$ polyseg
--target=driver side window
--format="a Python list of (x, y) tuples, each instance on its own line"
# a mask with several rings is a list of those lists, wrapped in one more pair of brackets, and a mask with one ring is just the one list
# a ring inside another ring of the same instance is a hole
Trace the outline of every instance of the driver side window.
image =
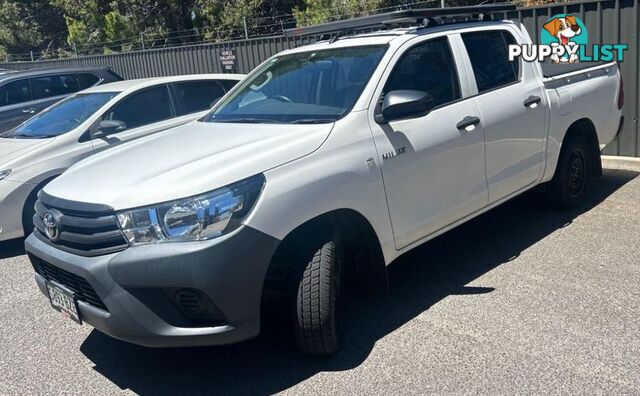
[(396, 90), (417, 90), (429, 93), (433, 98), (435, 107), (458, 100), (461, 96), (455, 61), (449, 45), (447, 37), (440, 37), (416, 45), (405, 52), (396, 64), (384, 87), (383, 94)]
[(169, 94), (167, 85), (164, 84), (159, 86), (148, 88), (133, 94), (124, 99), (114, 106), (103, 115), (102, 120), (111, 120), (124, 122), (126, 126), (125, 130), (131, 129), (169, 119), (173, 117), (171, 107)]

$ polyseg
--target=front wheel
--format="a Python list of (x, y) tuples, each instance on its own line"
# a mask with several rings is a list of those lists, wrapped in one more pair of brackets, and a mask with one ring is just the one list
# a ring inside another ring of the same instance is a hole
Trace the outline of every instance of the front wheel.
[(22, 219), (24, 235), (25, 238), (29, 236), (33, 232), (34, 228), (33, 218), (35, 214), (35, 204), (37, 200), (37, 194), (41, 189), (37, 189), (31, 193), (27, 199), (23, 208)]
[(592, 152), (585, 137), (577, 135), (568, 139), (562, 147), (554, 177), (549, 183), (547, 187), (547, 194), (552, 204), (557, 207), (564, 209), (573, 209), (583, 205), (586, 199), (593, 170)]
[(294, 305), (293, 328), (297, 344), (301, 351), (308, 354), (327, 355), (337, 352), (339, 344), (339, 321), (342, 292), (343, 252), (340, 238), (335, 235), (331, 237), (321, 238), (317, 243), (313, 243), (302, 249), (307, 253), (300, 256), (303, 262), (299, 263), (304, 269), (296, 281), (297, 287), (297, 292)]

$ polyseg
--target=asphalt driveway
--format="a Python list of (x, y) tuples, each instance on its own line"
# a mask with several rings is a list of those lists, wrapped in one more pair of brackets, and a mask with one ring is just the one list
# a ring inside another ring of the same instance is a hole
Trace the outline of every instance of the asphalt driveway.
[(590, 201), (581, 211), (565, 212), (548, 211), (536, 194), (527, 194), (470, 222), (401, 257), (389, 266), (391, 289), (378, 297), (351, 295), (348, 330), (340, 354), (322, 359), (299, 356), (287, 338), (274, 334), (229, 347), (162, 350), (146, 349), (111, 339), (88, 326), (78, 326), (52, 310), (33, 282), (33, 271), (22, 250), (21, 241), (0, 244), (0, 394), (104, 394), (131, 392), (142, 394), (199, 393), (268, 394), (277, 392), (349, 394), (502, 393), (575, 393), (640, 394), (640, 172), (609, 169), (597, 182)]

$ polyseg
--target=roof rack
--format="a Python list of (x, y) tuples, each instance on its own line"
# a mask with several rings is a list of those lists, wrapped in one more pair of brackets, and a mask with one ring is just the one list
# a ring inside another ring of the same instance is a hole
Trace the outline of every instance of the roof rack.
[(460, 18), (464, 21), (483, 20), (490, 19), (491, 14), (498, 12), (516, 11), (516, 6), (511, 4), (495, 4), (489, 5), (457, 7), (403, 10), (361, 17), (315, 25), (293, 28), (284, 30), (284, 36), (317, 35), (333, 32), (339, 32), (359, 30), (381, 30), (398, 27), (421, 26), (428, 20), (429, 27), (440, 18)]

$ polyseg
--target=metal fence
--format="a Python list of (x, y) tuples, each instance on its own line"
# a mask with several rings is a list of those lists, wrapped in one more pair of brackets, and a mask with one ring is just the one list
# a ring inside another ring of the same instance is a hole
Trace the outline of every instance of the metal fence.
[[(269, 57), (283, 50), (311, 43), (317, 40), (319, 36), (277, 36), (225, 42), (131, 52), (119, 54), (91, 56), (36, 62), (24, 62), (0, 63), (1, 68), (26, 69), (62, 66), (89, 65), (108, 65), (126, 79), (183, 74), (206, 73), (219, 73), (231, 71), (246, 73)], [(639, 21), (638, 0), (591, 0), (567, 3), (551, 4), (542, 6), (521, 8), (516, 11), (498, 13), (495, 17), (509, 19), (518, 19), (525, 25), (535, 41), (540, 40), (540, 29), (550, 16), (560, 13), (570, 13), (579, 17), (587, 26), (590, 44), (611, 43), (624, 43), (629, 45), (621, 66), (625, 89), (625, 104), (623, 111), (626, 122), (620, 137), (605, 148), (605, 154), (640, 157), (640, 143), (638, 125), (640, 83), (639, 78), (639, 42), (638, 37)], [(221, 58), (230, 55), (233, 59), (225, 65)]]

